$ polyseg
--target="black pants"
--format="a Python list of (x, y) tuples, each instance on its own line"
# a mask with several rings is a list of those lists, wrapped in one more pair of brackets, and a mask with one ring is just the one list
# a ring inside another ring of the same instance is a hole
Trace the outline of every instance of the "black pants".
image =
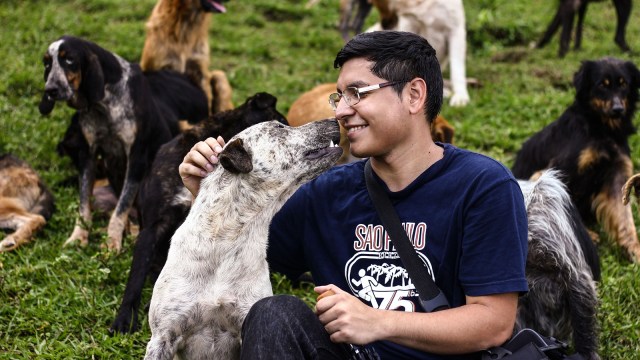
[(330, 359), (349, 359), (350, 355), (349, 345), (333, 343), (317, 316), (304, 302), (294, 296), (286, 295), (277, 295), (260, 300), (254, 304), (245, 319), (242, 330), (242, 344), (241, 359), (253, 360), (270, 359), (284, 360), (293, 359), (311, 359), (315, 360)]

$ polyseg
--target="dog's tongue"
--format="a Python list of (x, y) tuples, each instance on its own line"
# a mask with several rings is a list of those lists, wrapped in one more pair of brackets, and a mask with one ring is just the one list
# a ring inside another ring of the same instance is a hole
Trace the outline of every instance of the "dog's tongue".
[(224, 13), (226, 12), (226, 8), (220, 3), (217, 2), (213, 0), (208, 0), (209, 4), (215, 8), (217, 10), (222, 13)]

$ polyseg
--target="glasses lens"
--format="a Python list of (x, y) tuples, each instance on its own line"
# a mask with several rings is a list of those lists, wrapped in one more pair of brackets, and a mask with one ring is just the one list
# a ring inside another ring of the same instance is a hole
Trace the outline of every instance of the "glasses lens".
[(349, 87), (344, 90), (342, 94), (343, 97), (349, 106), (353, 106), (357, 104), (360, 100), (360, 98), (358, 88), (354, 87)]
[(339, 93), (333, 93), (329, 95), (329, 102), (333, 110), (336, 110), (341, 96)]

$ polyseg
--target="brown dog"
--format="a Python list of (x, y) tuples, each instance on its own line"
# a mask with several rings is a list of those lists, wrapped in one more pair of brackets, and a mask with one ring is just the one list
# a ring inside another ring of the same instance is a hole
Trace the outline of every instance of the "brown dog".
[(37, 173), (25, 162), (10, 154), (0, 155), (0, 228), (14, 229), (15, 231), (0, 242), (0, 252), (13, 250), (30, 241), (34, 233), (42, 227), (51, 216), (54, 210), (54, 197), (40, 179)]
[[(333, 117), (336, 115), (330, 105), (328, 100), (330, 94), (336, 92), (337, 83), (325, 83), (317, 86), (301, 95), (291, 106), (287, 115), (287, 120), (291, 126), (300, 126), (312, 121)], [(431, 131), (434, 141), (450, 143), (453, 143), (454, 129), (449, 122), (439, 115), (432, 123), (431, 127)], [(341, 125), (341, 130), (340, 145), (343, 149), (343, 154), (337, 164), (341, 164), (356, 160), (350, 153), (348, 140), (346, 136), (346, 131)]]
[(224, 72), (220, 70), (209, 71), (210, 57), (208, 34), (211, 13), (221, 13), (227, 11), (221, 2), (227, 0), (158, 0), (146, 24), (147, 33), (140, 63), (142, 71), (151, 71), (164, 69), (173, 70), (185, 74), (203, 89), (207, 96), (210, 114), (215, 112), (233, 109), (232, 96), (232, 89)]

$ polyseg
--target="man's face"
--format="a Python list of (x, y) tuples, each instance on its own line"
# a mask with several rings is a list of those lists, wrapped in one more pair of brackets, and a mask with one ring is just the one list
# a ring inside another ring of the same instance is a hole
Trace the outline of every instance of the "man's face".
[[(411, 130), (409, 126), (403, 126), (402, 119), (408, 116), (407, 104), (409, 96), (399, 96), (392, 87), (388, 86), (360, 95), (360, 102), (350, 107), (345, 100), (341, 98), (336, 110), (336, 117), (348, 132), (348, 137), (352, 154), (357, 157), (385, 156), (389, 154), (399, 142), (406, 138), (405, 133)], [(382, 79), (373, 74), (370, 70), (373, 63), (361, 58), (356, 58), (348, 61), (343, 65), (337, 83), (337, 92), (342, 93), (347, 87), (355, 87), (360, 88), (387, 82), (394, 79)]]

